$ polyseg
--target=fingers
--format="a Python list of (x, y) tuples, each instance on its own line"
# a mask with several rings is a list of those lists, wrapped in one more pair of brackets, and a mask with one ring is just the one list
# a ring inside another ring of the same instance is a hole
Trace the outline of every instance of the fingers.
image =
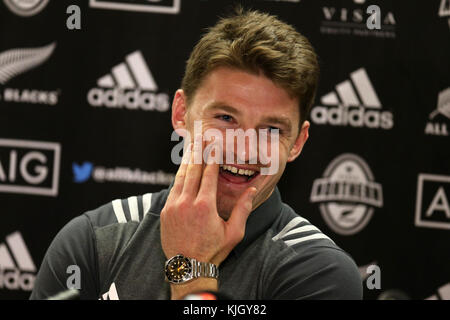
[(230, 240), (234, 246), (240, 241), (241, 241), (245, 233), (245, 227), (247, 219), (252, 210), (253, 205), (252, 204), (253, 200), (256, 195), (257, 190), (255, 187), (251, 187), (244, 192), (238, 200), (234, 208), (228, 221), (227, 221)]
[(201, 134), (195, 136), (191, 155), (189, 163), (186, 170), (186, 174), (183, 189), (183, 195), (191, 198), (195, 198), (197, 196), (202, 176), (203, 166), (202, 156), (203, 144), (203, 138)]
[(169, 199), (179, 197), (183, 189), (187, 168), (191, 158), (193, 144), (189, 142), (188, 142), (184, 149), (184, 152), (182, 160), (179, 168), (175, 177), (174, 184), (171, 190), (169, 195)]
[(206, 162), (206, 166), (203, 173), (201, 184), (199, 192), (199, 197), (204, 197), (210, 199), (215, 206), (219, 171), (219, 161), (215, 160), (216, 155), (221, 153), (219, 148), (223, 148), (221, 144), (217, 142), (213, 142), (206, 147), (205, 152), (208, 157), (205, 162)]

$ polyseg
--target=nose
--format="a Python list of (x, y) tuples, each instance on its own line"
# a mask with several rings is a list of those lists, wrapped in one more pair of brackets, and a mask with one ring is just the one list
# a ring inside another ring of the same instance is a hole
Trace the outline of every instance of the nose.
[(237, 145), (236, 155), (238, 164), (239, 163), (252, 164), (257, 164), (258, 162), (258, 143), (257, 138), (253, 139), (249, 137), (245, 137), (245, 141), (242, 146)]
[(256, 130), (252, 129), (248, 129), (245, 131), (241, 129), (237, 129), (233, 134), (227, 134), (226, 145), (227, 155), (227, 159), (233, 159), (233, 163), (242, 164), (258, 164), (258, 140)]

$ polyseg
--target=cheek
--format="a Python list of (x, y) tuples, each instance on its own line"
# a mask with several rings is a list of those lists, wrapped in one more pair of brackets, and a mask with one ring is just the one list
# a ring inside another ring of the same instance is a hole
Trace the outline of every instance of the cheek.
[(271, 140), (266, 142), (259, 145), (259, 151), (261, 162), (265, 164), (269, 164), (275, 162), (281, 164), (286, 162), (289, 156), (290, 152), (289, 144), (284, 139), (280, 140), (276, 139)]

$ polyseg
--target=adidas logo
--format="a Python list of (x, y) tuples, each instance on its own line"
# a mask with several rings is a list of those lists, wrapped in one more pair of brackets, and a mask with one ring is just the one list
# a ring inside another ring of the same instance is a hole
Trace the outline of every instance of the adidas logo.
[(324, 106), (317, 106), (312, 109), (311, 114), (311, 120), (316, 124), (325, 124), (341, 126), (363, 127), (372, 128), (391, 129), (394, 125), (392, 112), (381, 110), (382, 106), (370, 80), (364, 68), (360, 68), (350, 74), (350, 80), (346, 80), (336, 85), (336, 92), (331, 92), (321, 97), (321, 104)]
[(136, 51), (126, 56), (125, 61), (113, 67), (110, 74), (105, 75), (97, 80), (97, 87), (90, 90), (87, 95), (88, 103), (92, 106), (96, 107), (103, 106), (111, 108), (126, 108), (132, 110), (140, 109), (147, 111), (157, 111), (164, 112), (169, 109), (169, 96), (165, 93), (157, 93), (158, 86), (140, 51)]
[(0, 242), (0, 289), (32, 291), (34, 285), (36, 268), (31, 257), (20, 232), (14, 232), (6, 237), (6, 244)]

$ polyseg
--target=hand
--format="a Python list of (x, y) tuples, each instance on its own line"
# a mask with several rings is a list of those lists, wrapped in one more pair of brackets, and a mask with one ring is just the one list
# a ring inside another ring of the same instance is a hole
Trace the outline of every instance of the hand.
[[(232, 211), (230, 218), (226, 221), (219, 216), (216, 205), (216, 197), (219, 172), (219, 164), (210, 162), (204, 165), (202, 155), (203, 145), (202, 136), (198, 135), (183, 156), (183, 160), (176, 175), (174, 183), (160, 217), (161, 221), (161, 241), (163, 250), (167, 259), (179, 253), (202, 262), (210, 262), (219, 266), (232, 250), (244, 237), (246, 221), (252, 209), (252, 202), (256, 192), (256, 188), (252, 187), (246, 190), (240, 197)], [(193, 159), (202, 159), (201, 164), (195, 164)]]

